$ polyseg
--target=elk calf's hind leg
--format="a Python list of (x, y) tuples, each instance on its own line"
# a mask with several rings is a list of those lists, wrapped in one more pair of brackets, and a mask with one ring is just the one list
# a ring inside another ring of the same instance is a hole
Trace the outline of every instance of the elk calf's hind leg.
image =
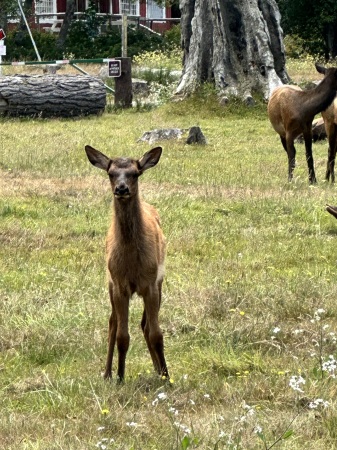
[(149, 336), (149, 327), (146, 318), (146, 311), (144, 310), (141, 323), (141, 327), (143, 331), (144, 336), (148, 349), (150, 353), (154, 368), (156, 372), (160, 374), (160, 366), (158, 358), (156, 353), (152, 347), (150, 343)]
[(148, 292), (147, 295), (144, 295), (144, 300), (146, 315), (146, 321), (144, 334), (147, 338), (148, 345), (155, 367), (160, 375), (168, 377), (168, 371), (164, 354), (164, 345), (163, 334), (160, 328), (158, 320), (159, 310), (159, 292)]

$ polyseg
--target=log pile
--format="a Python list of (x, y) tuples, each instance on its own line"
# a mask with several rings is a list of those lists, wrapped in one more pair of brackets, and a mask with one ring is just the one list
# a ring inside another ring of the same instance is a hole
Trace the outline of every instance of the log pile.
[(71, 117), (94, 114), (99, 114), (103, 112), (106, 104), (106, 90), (103, 82), (97, 78), (85, 75), (16, 75), (10, 76), (0, 77), (0, 114), (10, 116)]

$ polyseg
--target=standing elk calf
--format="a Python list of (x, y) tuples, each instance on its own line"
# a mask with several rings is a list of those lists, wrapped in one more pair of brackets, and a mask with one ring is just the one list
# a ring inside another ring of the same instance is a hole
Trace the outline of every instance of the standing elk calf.
[(337, 68), (325, 68), (315, 63), (316, 69), (320, 73), (324, 74), (323, 80), (313, 89), (302, 91), (302, 89), (296, 86), (285, 85), (279, 87), (274, 90), (269, 100), (268, 107), (268, 115), (271, 123), (274, 129), (280, 136), (283, 147), (287, 153), (288, 157), (288, 180), (292, 181), (296, 153), (294, 141), (297, 136), (303, 133), (306, 151), (306, 156), (309, 174), (309, 183), (316, 183), (316, 178), (314, 168), (314, 162), (312, 152), (312, 123), (315, 115), (325, 110), (329, 106), (336, 96), (337, 84)]
[(106, 241), (107, 264), (109, 279), (109, 293), (112, 310), (109, 322), (109, 338), (108, 351), (104, 378), (111, 378), (114, 347), (117, 341), (118, 357), (118, 368), (117, 373), (119, 380), (123, 380), (125, 372), (125, 362), (130, 340), (128, 329), (129, 302), (134, 292), (143, 297), (144, 303), (144, 309), (141, 324), (144, 335), (155, 369), (160, 375), (168, 377), (168, 372), (164, 354), (163, 334), (159, 326), (158, 317), (161, 301), (161, 293), (164, 274), (165, 240), (160, 225), (159, 217), (155, 208), (140, 199), (138, 187), (138, 178), (145, 171), (156, 165), (160, 158), (162, 151), (161, 147), (154, 148), (146, 153), (138, 160), (127, 158), (115, 158), (111, 159), (90, 146), (86, 146), (85, 150), (89, 160), (94, 166), (106, 171), (109, 177), (114, 198), (113, 206), (114, 212), (112, 221)]

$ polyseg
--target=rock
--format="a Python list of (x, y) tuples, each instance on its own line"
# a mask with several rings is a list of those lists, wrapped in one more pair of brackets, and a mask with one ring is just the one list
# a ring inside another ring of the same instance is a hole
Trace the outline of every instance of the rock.
[(43, 73), (48, 74), (56, 74), (56, 73), (60, 68), (61, 70), (61, 65), (57, 64), (47, 64), (43, 69)]
[(132, 81), (132, 90), (134, 95), (145, 96), (149, 95), (149, 86), (146, 80), (138, 79), (133, 78)]
[(186, 130), (178, 129), (179, 128), (174, 128), (172, 129), (155, 129), (150, 131), (144, 132), (144, 133), (141, 138), (139, 138), (137, 142), (148, 142), (149, 144), (153, 144), (153, 143), (161, 140), (180, 139), (181, 139), (183, 135)]
[(207, 141), (201, 130), (199, 126), (195, 126), (188, 129), (180, 129), (176, 128), (170, 129), (155, 129), (150, 131), (144, 132), (141, 138), (138, 139), (137, 142), (147, 142), (150, 144), (162, 140), (168, 140), (175, 139), (179, 140), (182, 139), (183, 135), (189, 131), (189, 135), (186, 141), (187, 144), (191, 144), (195, 143), (202, 144), (206, 144)]
[(205, 137), (200, 128), (201, 127), (195, 126), (193, 127), (191, 127), (189, 131), (189, 135), (186, 141), (187, 144), (206, 144), (207, 142)]

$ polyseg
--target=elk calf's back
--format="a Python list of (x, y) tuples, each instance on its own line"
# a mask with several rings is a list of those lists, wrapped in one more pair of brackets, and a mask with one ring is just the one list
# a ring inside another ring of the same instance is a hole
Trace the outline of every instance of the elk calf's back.
[(159, 215), (154, 207), (141, 200), (139, 194), (138, 179), (144, 172), (157, 164), (160, 158), (162, 151), (161, 147), (157, 147), (145, 153), (142, 158), (137, 160), (129, 158), (110, 158), (90, 146), (85, 147), (88, 159), (95, 166), (107, 172), (114, 197), (113, 208), (114, 212), (106, 243), (107, 264), (109, 280), (109, 293), (112, 310), (109, 322), (109, 340), (107, 360), (104, 378), (111, 378), (114, 347), (117, 342), (118, 358), (118, 366), (117, 375), (120, 380), (124, 380), (126, 355), (129, 345), (128, 318), (129, 301), (132, 295), (136, 293), (144, 298), (144, 308), (141, 324), (144, 335), (155, 369), (160, 375), (168, 377), (168, 373), (164, 353), (163, 335), (159, 326), (158, 318), (161, 300), (161, 293), (164, 274), (165, 240), (160, 225)]

